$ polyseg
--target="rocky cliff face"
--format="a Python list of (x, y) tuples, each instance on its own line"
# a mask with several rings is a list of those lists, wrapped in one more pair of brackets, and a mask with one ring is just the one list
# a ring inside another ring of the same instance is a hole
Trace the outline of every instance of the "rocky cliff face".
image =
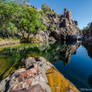
[[(43, 15), (44, 14), (40, 14), (40, 16), (44, 25), (46, 26), (46, 31), (41, 31), (36, 33), (38, 34), (34, 35), (32, 34), (31, 33), (30, 38), (34, 38), (39, 39), (38, 42), (40, 41), (41, 42), (48, 42), (49, 40), (53, 41), (58, 40), (68, 41), (77, 40), (77, 37), (81, 35), (80, 32), (79, 28), (77, 27), (78, 23), (77, 21), (73, 21), (71, 11), (70, 11), (65, 8), (64, 11), (65, 12), (61, 15), (56, 13), (57, 12), (51, 11), (49, 12)], [(38, 9), (38, 12), (42, 11)], [(29, 6), (32, 8), (34, 7)], [(34, 40), (33, 42), (35, 42)]]
[[(46, 16), (48, 17), (45, 19), (43, 19), (43, 23), (47, 26), (48, 26), (48, 33), (51, 35), (49, 36), (53, 36), (56, 40), (76, 40), (78, 35), (80, 35), (80, 32), (78, 27), (77, 26), (78, 22), (77, 24), (77, 21), (73, 21), (72, 19), (72, 15), (70, 10), (69, 12), (67, 9), (64, 9), (64, 14), (63, 15), (59, 15), (55, 13), (48, 13)], [(54, 28), (54, 30), (51, 29)]]
[(88, 28), (89, 29), (85, 29), (83, 30), (83, 34), (84, 40), (88, 42), (92, 42), (92, 24), (91, 22)]
[(92, 44), (88, 43), (90, 42), (86, 43), (88, 42), (83, 42), (82, 45), (87, 49), (88, 55), (91, 59), (92, 57)]

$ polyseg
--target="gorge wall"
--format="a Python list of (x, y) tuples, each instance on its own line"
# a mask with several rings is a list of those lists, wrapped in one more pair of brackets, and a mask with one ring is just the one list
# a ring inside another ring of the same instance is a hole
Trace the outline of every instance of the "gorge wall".
[[(37, 32), (39, 33), (35, 35), (35, 37), (43, 42), (47, 42), (46, 41), (48, 42), (49, 40), (53, 41), (54, 40), (71, 41), (77, 40), (77, 37), (81, 35), (80, 29), (78, 27), (78, 22), (72, 19), (72, 16), (71, 11), (70, 11), (65, 8), (64, 11), (65, 12), (61, 15), (62, 14), (57, 14), (56, 12), (52, 11), (48, 13), (47, 13), (43, 16), (44, 15), (40, 15), (43, 23), (46, 27), (47, 31), (43, 31)], [(40, 11), (39, 8), (38, 11)]]
[(92, 42), (92, 23), (90, 23), (87, 28), (83, 30), (83, 34), (84, 40), (88, 42)]
[(77, 28), (78, 22), (77, 21), (73, 21), (72, 19), (72, 15), (70, 10), (69, 12), (65, 7), (64, 12), (65, 13), (61, 15), (59, 14), (54, 13), (56, 12), (50, 13), (49, 12), (43, 20), (43, 23), (47, 26), (48, 30), (47, 33), (48, 33), (50, 37), (54, 37), (56, 40), (67, 40), (65, 41), (69, 40), (67, 41), (71, 40), (69, 41), (74, 40), (75, 40), (78, 38), (76, 37), (80, 35), (80, 31), (78, 27)]

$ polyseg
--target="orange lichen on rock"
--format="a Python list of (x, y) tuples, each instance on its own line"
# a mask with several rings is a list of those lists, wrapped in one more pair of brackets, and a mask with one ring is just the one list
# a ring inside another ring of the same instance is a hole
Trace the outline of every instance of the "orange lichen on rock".
[(52, 90), (52, 92), (80, 92), (70, 81), (65, 78), (64, 77), (64, 76), (57, 71), (58, 70), (52, 67), (51, 68), (47, 70), (47, 74), (48, 82)]

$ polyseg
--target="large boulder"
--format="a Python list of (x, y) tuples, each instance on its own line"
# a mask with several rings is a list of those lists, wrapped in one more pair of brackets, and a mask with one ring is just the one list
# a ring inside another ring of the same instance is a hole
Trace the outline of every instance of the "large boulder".
[(51, 92), (51, 90), (48, 84), (47, 85), (48, 81), (46, 75), (46, 70), (50, 68), (51, 66), (48, 62), (47, 60), (42, 57), (38, 57), (34, 58), (32, 57), (28, 57), (30, 58), (25, 59), (25, 66), (27, 67), (20, 69), (19, 69), (15, 71), (13, 72), (15, 73), (13, 73), (6, 78), (0, 82), (0, 92)]
[(6, 78), (0, 82), (0, 92), (54, 92), (58, 91), (56, 92), (61, 92), (60, 88), (61, 90), (62, 88), (62, 92), (70, 92), (72, 90), (74, 92), (79, 92), (75, 86), (65, 78), (64, 77), (62, 74), (60, 74), (56, 68), (48, 62), (45, 58), (41, 57), (29, 57), (24, 61), (25, 63), (25, 68), (23, 68), (16, 70)]

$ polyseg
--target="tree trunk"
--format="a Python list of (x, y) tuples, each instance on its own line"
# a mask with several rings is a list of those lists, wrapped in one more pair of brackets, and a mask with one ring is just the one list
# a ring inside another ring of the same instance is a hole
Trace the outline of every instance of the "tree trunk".
[(30, 32), (28, 32), (28, 36), (27, 39), (29, 43), (30, 40)]

